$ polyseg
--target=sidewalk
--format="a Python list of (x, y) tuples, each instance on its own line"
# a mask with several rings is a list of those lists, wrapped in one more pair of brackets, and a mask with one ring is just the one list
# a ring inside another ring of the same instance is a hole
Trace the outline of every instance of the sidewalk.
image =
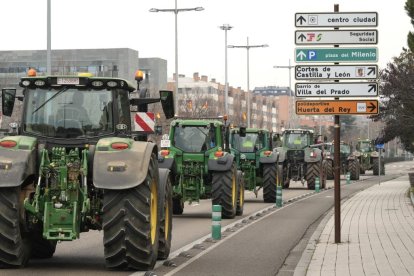
[[(412, 203), (407, 193), (410, 186), (408, 175), (373, 186), (357, 194), (346, 201), (342, 205), (341, 217), (342, 223), (340, 244), (335, 244), (334, 215), (326, 217), (327, 223), (321, 223), (311, 240), (295, 271), (294, 276), (305, 275), (309, 276), (320, 275), (336, 275), (340, 276), (353, 275), (414, 275), (414, 211)], [(314, 249), (313, 256), (310, 252), (307, 258), (306, 253)]]

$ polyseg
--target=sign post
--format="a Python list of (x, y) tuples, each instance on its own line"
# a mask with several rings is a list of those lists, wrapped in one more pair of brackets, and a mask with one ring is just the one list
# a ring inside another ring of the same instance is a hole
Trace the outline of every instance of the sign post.
[[(295, 26), (302, 28), (320, 28), (331, 27), (331, 30), (315, 29), (295, 30), (295, 44), (316, 46), (325, 45), (333, 45), (333, 48), (295, 48), (295, 62), (302, 64), (295, 67), (295, 80), (312, 81), (307, 83), (296, 83), (295, 88), (296, 97), (309, 98), (315, 97), (322, 98), (332, 97), (336, 100), (300, 100), (296, 101), (296, 115), (334, 115), (334, 164), (340, 164), (340, 115), (373, 115), (379, 113), (378, 100), (343, 100), (339, 98), (350, 97), (354, 98), (365, 97), (378, 97), (378, 85), (375, 81), (378, 77), (378, 66), (362, 64), (356, 65), (339, 65), (339, 62), (348, 62), (352, 63), (359, 62), (369, 63), (378, 61), (378, 48), (339, 48), (340, 44), (372, 45), (378, 43), (378, 31), (374, 28), (378, 27), (378, 14), (374, 12), (351, 12), (339, 13), (339, 4), (334, 4), (334, 13), (295, 13)], [(341, 198), (340, 187), (340, 166), (335, 166), (334, 190), (335, 220), (335, 243), (341, 243), (340, 226), (341, 222), (340, 203)], [(326, 63), (334, 61), (334, 65), (314, 65), (301, 63)], [(374, 29), (338, 29), (342, 27), (353, 28), (361, 27)], [(340, 82), (340, 80), (362, 80), (362, 82)]]

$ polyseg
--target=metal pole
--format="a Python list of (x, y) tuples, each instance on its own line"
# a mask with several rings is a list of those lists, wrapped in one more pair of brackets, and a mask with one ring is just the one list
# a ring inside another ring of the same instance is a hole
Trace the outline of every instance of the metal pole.
[(251, 116), (250, 111), (251, 113), (250, 106), (250, 96), (249, 79), (249, 38), (247, 37), (247, 72), (247, 127), (250, 128), (250, 118)]
[(223, 25), (219, 27), (221, 29), (225, 31), (225, 99), (224, 108), (225, 114), (229, 115), (227, 114), (229, 113), (228, 106), (228, 70), (227, 47), (227, 31), (232, 29), (233, 27), (228, 24), (223, 24)]
[[(341, 206), (340, 202), (341, 198), (340, 187), (340, 119), (339, 115), (335, 115), (334, 118), (334, 160), (335, 168), (334, 177), (334, 188), (335, 222), (335, 243), (341, 243), (341, 233), (340, 229), (341, 223)], [(334, 12), (339, 12), (339, 5), (335, 3), (334, 8)], [(334, 47), (338, 47), (338, 45), (334, 45)], [(339, 100), (339, 97), (334, 99)], [(336, 79), (335, 82), (339, 82)], [(339, 28), (334, 28), (337, 29)]]
[[(289, 89), (290, 93), (289, 102), (289, 118), (291, 118), (295, 117), (293, 111), (293, 106), (294, 100), (292, 98), (292, 94), (291, 77), (291, 62), (289, 58), (289, 66), (288, 64), (289, 72)], [(296, 117), (293, 121), (293, 126), (295, 129), (296, 125)], [(293, 104), (292, 102), (293, 100)]]
[(227, 55), (227, 28), (223, 29), (225, 30), (225, 114), (228, 115), (228, 72)]
[(174, 106), (176, 114), (179, 115), (178, 102), (178, 86), (179, 82), (178, 67), (178, 25), (177, 20), (178, 16), (177, 4), (177, 0), (175, 0), (175, 12), (174, 10), (175, 18), (175, 85)]
[(47, 74), (50, 75), (51, 75), (52, 71), (51, 73), (51, 0), (47, 0)]

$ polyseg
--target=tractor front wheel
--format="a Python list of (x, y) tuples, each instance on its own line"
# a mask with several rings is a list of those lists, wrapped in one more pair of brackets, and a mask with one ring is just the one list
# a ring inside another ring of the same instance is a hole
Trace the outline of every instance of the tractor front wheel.
[(350, 160), (348, 164), (348, 170), (350, 174), (350, 180), (359, 180), (360, 176), (360, 171), (359, 164), (358, 160), (354, 159), (356, 160)]
[[(320, 177), (320, 173), (321, 165), (319, 162), (315, 162), (313, 163), (307, 163), (306, 179), (307, 183), (308, 189), (313, 190), (315, 189), (315, 183), (316, 177)], [(321, 184), (321, 179), (320, 182)]]
[(159, 240), (160, 208), (161, 208), (158, 187), (158, 167), (155, 154), (152, 154), (148, 168), (147, 176), (144, 182), (133, 188), (124, 190), (105, 190), (103, 202), (103, 227), (104, 237), (103, 237), (106, 266), (111, 269), (128, 270), (149, 270), (153, 268), (157, 259)]

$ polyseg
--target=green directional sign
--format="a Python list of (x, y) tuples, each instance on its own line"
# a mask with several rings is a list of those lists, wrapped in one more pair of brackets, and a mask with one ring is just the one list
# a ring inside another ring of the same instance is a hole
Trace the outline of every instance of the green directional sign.
[(378, 62), (378, 49), (375, 47), (372, 48), (295, 48), (295, 61), (298, 63), (327, 62)]

